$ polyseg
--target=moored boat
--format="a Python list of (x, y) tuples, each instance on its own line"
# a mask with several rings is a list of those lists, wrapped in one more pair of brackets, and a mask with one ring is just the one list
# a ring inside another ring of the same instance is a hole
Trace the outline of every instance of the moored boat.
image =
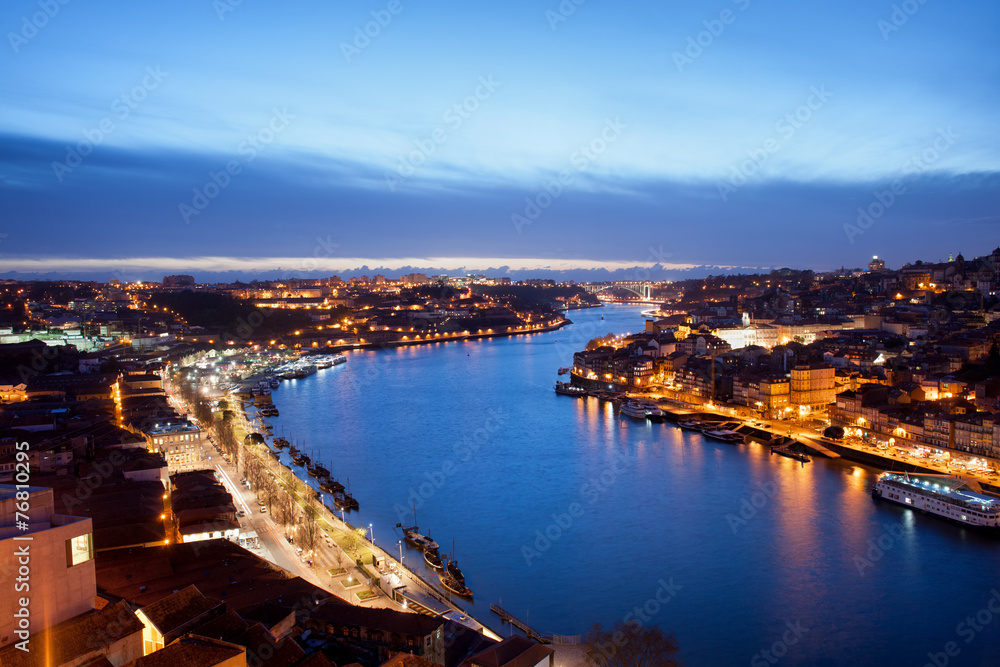
[(620, 408), (621, 413), (631, 418), (645, 420), (647, 405), (636, 401), (626, 400), (621, 403)]
[(896, 473), (887, 471), (880, 474), (872, 488), (873, 497), (890, 501), (906, 507), (911, 507), (961, 524), (988, 529), (992, 532), (1000, 531), (1000, 498), (984, 494), (978, 483), (943, 474)]
[(583, 397), (587, 395), (587, 390), (581, 387), (575, 386), (569, 383), (557, 382), (554, 389), (557, 394), (578, 397)]
[(465, 583), (465, 577), (458, 565), (457, 560), (455, 557), (455, 543), (453, 539), (453, 548), (451, 553), (447, 559), (447, 571), (455, 580), (464, 585)]
[(471, 598), (474, 593), (463, 584), (447, 573), (444, 573), (439, 575), (442, 585), (448, 590), (458, 595)]
[(702, 431), (705, 437), (721, 442), (729, 444), (743, 444), (746, 438), (738, 432), (726, 429), (707, 428)]
[(811, 462), (811, 458), (804, 453), (793, 450), (789, 448), (789, 445), (782, 445), (780, 446), (772, 446), (771, 451), (782, 456), (806, 463)]
[(424, 552), (424, 561), (434, 569), (442, 570), (444, 569), (444, 565), (440, 555), (436, 549), (426, 549)]

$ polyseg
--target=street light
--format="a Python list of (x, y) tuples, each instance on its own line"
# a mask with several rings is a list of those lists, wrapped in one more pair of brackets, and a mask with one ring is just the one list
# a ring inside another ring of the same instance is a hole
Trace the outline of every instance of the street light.
[(400, 539), (397, 543), (399, 547), (400, 552), (400, 556), (399, 560), (401, 567), (403, 563), (402, 545), (402, 541)]
[(369, 527), (370, 540), (371, 542), (374, 549), (375, 544), (373, 534), (373, 530), (372, 523), (370, 523)]

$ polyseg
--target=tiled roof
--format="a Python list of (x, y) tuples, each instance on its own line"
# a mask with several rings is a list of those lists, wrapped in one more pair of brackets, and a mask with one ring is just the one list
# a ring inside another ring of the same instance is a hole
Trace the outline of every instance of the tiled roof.
[(470, 658), (463, 664), (478, 667), (533, 667), (553, 653), (553, 649), (543, 646), (523, 637), (515, 636), (505, 639), (500, 643)]
[(128, 664), (125, 667), (210, 667), (224, 662), (246, 652), (246, 648), (219, 640), (215, 640), (195, 635), (189, 635), (161, 649)]
[(181, 590), (141, 609), (143, 613), (162, 635), (166, 635), (180, 628), (213, 609), (223, 604), (219, 601), (206, 597), (192, 584)]
[(32, 667), (46, 665), (58, 665), (73, 661), (112, 644), (130, 635), (143, 632), (143, 625), (124, 601), (98, 610), (90, 611), (56, 625), (32, 636), (31, 645), (35, 648), (29, 653), (21, 651), (11, 644), (0, 650), (0, 665), (7, 667)]
[(308, 616), (313, 620), (319, 620), (347, 625), (353, 625), (414, 636), (426, 636), (443, 625), (444, 620), (419, 614), (395, 611), (390, 609), (359, 607), (334, 603), (326, 603), (310, 611)]

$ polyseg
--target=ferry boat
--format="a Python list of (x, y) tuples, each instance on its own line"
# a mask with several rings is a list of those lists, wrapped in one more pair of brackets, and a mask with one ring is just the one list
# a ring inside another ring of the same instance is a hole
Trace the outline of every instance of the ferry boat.
[(575, 386), (569, 383), (557, 382), (554, 389), (557, 394), (578, 397), (585, 397), (587, 394), (587, 390), (581, 387)]
[(331, 359), (332, 363), (334, 366), (342, 364), (347, 362), (347, 357), (343, 354), (335, 354)]
[(945, 518), (958, 523), (1000, 531), (1000, 499), (983, 493), (977, 482), (967, 482), (957, 477), (941, 474), (918, 474), (882, 472), (871, 489), (873, 497), (883, 499)]
[(655, 422), (663, 422), (665, 419), (665, 414), (659, 407), (650, 404), (646, 406), (645, 415), (647, 420)]
[(646, 419), (646, 411), (648, 406), (645, 404), (633, 401), (623, 401), (620, 406), (621, 413), (632, 418), (644, 420)]

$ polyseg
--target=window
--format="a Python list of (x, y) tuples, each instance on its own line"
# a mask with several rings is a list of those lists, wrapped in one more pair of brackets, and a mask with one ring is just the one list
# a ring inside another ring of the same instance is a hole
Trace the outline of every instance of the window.
[(92, 560), (93, 556), (92, 534), (88, 533), (87, 534), (72, 538), (66, 541), (67, 568)]

